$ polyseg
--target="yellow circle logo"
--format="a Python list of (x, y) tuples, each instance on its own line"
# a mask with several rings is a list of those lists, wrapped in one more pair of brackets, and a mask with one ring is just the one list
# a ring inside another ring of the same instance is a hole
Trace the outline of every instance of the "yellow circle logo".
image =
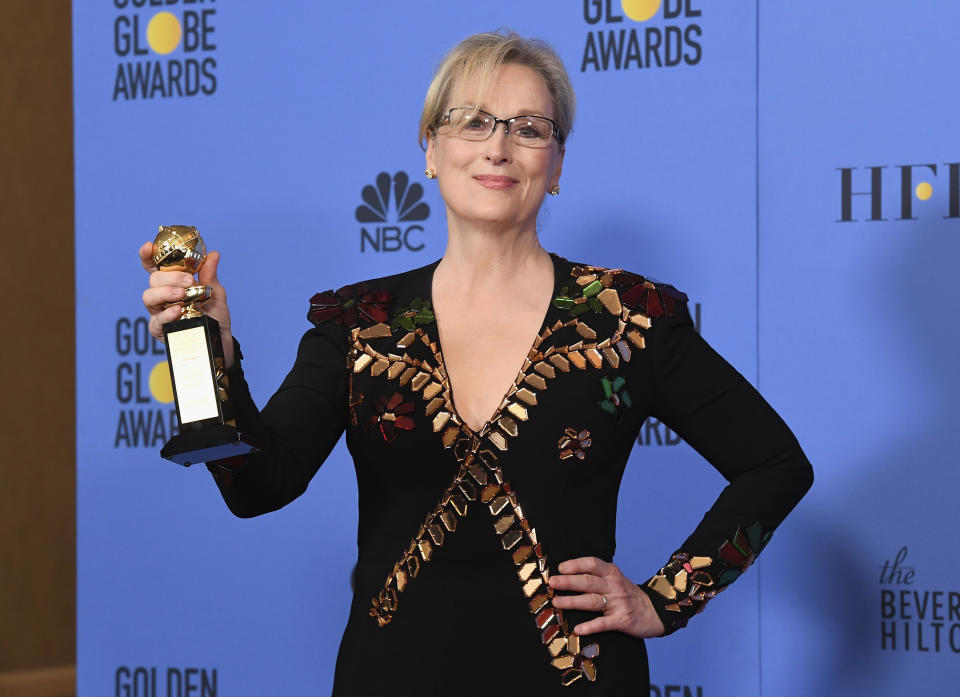
[(915, 193), (918, 199), (925, 201), (929, 199), (932, 195), (932, 186), (927, 182), (922, 182), (917, 185), (915, 189)]
[(158, 402), (166, 404), (174, 401), (174, 397), (173, 392), (168, 365), (167, 361), (163, 361), (154, 366), (149, 375), (149, 388), (152, 395)]
[(180, 22), (172, 13), (164, 11), (156, 14), (150, 21), (147, 27), (147, 41), (151, 48), (158, 54), (169, 54), (179, 45), (182, 33)]
[(661, 0), (621, 0), (622, 7), (625, 14), (631, 19), (635, 21), (642, 22), (652, 18), (660, 8)]

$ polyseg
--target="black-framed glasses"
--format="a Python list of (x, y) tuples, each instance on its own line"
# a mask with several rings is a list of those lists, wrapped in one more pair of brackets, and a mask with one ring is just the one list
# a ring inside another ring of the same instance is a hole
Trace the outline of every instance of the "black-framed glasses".
[(559, 129), (553, 120), (542, 116), (521, 115), (505, 119), (498, 118), (484, 111), (470, 107), (453, 107), (438, 121), (437, 132), (446, 135), (450, 135), (472, 141), (483, 141), (492, 136), (498, 123), (503, 123), (504, 132), (512, 142), (525, 147), (543, 148), (549, 146), (554, 137), (562, 145), (562, 139)]

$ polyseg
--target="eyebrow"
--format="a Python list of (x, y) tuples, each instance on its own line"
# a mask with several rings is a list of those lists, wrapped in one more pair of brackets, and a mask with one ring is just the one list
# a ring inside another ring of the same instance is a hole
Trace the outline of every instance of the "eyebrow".
[[(517, 116), (537, 116), (545, 118), (552, 118), (546, 116), (543, 112), (533, 109), (526, 109), (518, 111), (514, 116), (508, 118), (514, 118)], [(481, 111), (483, 111), (487, 113), (491, 113), (487, 107), (483, 106), (479, 106), (477, 107), (473, 107)]]

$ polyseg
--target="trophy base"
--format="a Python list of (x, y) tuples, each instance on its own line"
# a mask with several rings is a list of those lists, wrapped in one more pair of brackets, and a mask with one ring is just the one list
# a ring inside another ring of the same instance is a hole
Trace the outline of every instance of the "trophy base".
[(189, 431), (174, 436), (161, 448), (161, 457), (186, 467), (196, 463), (216, 460), (257, 451), (257, 448), (245, 440), (234, 427), (222, 425), (214, 425), (195, 431)]

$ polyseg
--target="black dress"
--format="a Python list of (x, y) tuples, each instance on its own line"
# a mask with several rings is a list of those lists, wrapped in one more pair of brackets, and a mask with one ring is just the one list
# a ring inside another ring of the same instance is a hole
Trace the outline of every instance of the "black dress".
[(554, 609), (546, 580), (562, 560), (585, 556), (612, 560), (619, 482), (640, 426), (648, 415), (659, 419), (701, 453), (730, 482), (698, 526), (661, 570), (643, 584), (668, 632), (676, 630), (747, 567), (812, 482), (811, 468), (791, 432), (748, 382), (710, 348), (693, 329), (683, 293), (628, 272), (576, 265), (554, 255), (555, 297), (520, 372), (493, 418), (475, 433), (454, 412), (430, 297), (434, 265), (314, 295), (309, 315), (315, 326), (304, 335), (294, 367), (261, 413), (253, 404), (238, 364), (228, 373), (239, 428), (261, 448), (258, 454), (208, 464), (231, 511), (246, 518), (278, 509), (301, 494), (344, 430), (355, 463), (359, 494), (358, 556), (353, 603), (337, 660), (334, 695), (462, 695), (648, 695), (648, 674), (644, 642), (615, 631), (577, 638), (571, 628), (595, 614)]

